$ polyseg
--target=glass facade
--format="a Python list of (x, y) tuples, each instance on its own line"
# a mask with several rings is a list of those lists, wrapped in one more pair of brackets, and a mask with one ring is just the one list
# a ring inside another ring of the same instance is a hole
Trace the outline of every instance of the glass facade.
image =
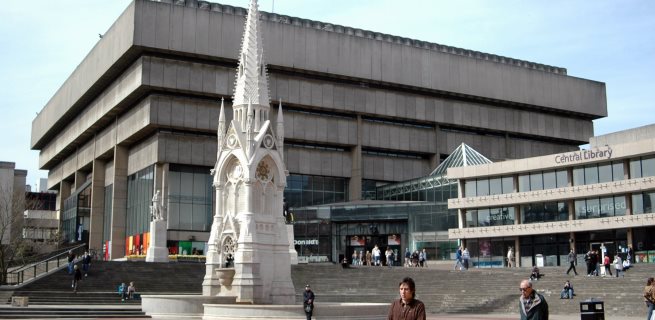
[(302, 175), (291, 174), (287, 178), (287, 185), (284, 192), (284, 197), (290, 208), (294, 208), (331, 203), (335, 203), (348, 201), (348, 178), (343, 178), (322, 176)]
[(87, 181), (68, 198), (64, 202), (64, 207), (61, 216), (61, 229), (65, 243), (84, 242), (88, 241), (88, 234), (90, 219), (90, 206), (91, 194), (90, 181)]
[[(520, 254), (521, 258), (520, 265), (524, 267), (528, 267), (536, 265), (536, 255), (540, 254), (543, 256), (544, 266), (562, 266), (567, 264), (567, 256), (570, 251), (569, 234), (551, 234), (549, 235), (545, 235), (525, 236), (519, 237), (520, 247)], [(585, 252), (588, 250), (580, 251), (581, 252)]]
[(467, 180), (465, 182), (465, 196), (468, 197), (485, 196), (492, 195), (505, 194), (515, 192), (514, 178), (510, 176), (506, 176), (504, 177), (498, 177), (481, 179)]
[(520, 206), (521, 218), (522, 223), (536, 223), (541, 222), (564, 221), (568, 220), (568, 207), (566, 202), (547, 202), (545, 203), (534, 203)]
[(594, 164), (576, 167), (573, 168), (573, 185), (584, 185), (624, 180), (625, 176), (624, 173), (623, 162), (606, 162), (604, 163)]
[(550, 171), (526, 173), (518, 176), (519, 192), (524, 192), (551, 189), (565, 187), (569, 185), (567, 170), (559, 170), (555, 171)]
[(643, 157), (632, 159), (630, 161), (630, 177), (631, 179), (644, 177), (655, 176), (655, 156), (650, 156), (648, 157)]
[(478, 239), (469, 239), (466, 243), (466, 248), (469, 250), (470, 258), (469, 262), (471, 267), (487, 268), (492, 267), (503, 267), (506, 263), (505, 258), (509, 248), (514, 246), (514, 238), (480, 238)]
[(148, 231), (150, 219), (150, 208), (153, 195), (154, 179), (154, 166), (150, 166), (133, 174), (128, 176), (127, 183), (127, 205), (126, 228), (126, 236), (134, 236)]
[(575, 203), (575, 218), (580, 219), (599, 218), (603, 217), (622, 216), (626, 214), (627, 206), (625, 196), (614, 196), (610, 197), (592, 198), (576, 200)]
[(632, 214), (636, 214), (653, 213), (653, 203), (655, 203), (655, 192), (646, 192), (642, 193), (632, 194)]
[(168, 209), (168, 229), (173, 230), (196, 231), (210, 231), (212, 215), (212, 177), (210, 174), (210, 168), (206, 167), (179, 165), (171, 164), (169, 168)]
[(483, 208), (466, 210), (466, 218), (465, 227), (484, 227), (488, 226), (511, 225), (515, 223), (515, 211), (514, 207), (503, 207), (501, 208)]

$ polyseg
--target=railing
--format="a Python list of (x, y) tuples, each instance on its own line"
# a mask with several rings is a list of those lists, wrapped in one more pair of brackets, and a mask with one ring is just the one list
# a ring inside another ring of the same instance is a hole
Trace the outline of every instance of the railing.
[[(5, 285), (19, 286), (29, 281), (49, 272), (58, 270), (62, 266), (66, 266), (68, 263), (68, 250), (44, 260), (18, 268), (14, 270), (8, 271)], [(81, 244), (70, 248), (76, 256), (76, 261), (83, 254), (87, 244)]]

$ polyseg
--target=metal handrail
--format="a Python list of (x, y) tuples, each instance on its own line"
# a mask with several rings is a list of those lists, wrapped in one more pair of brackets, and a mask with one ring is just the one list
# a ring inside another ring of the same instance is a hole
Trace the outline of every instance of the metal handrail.
[[(26, 282), (36, 278), (51, 271), (56, 271), (63, 265), (65, 265), (69, 262), (67, 261), (68, 251), (72, 250), (78, 258), (82, 252), (83, 253), (87, 245), (85, 242), (68, 250), (44, 260), (21, 267), (15, 270), (7, 272), (6, 282), (4, 285), (20, 286)], [(52, 261), (57, 265), (51, 266)]]

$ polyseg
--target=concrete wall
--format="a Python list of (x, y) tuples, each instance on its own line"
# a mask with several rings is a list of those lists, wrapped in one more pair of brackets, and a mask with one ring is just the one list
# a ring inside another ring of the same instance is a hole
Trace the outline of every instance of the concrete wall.
[[(533, 64), (477, 53), (472, 54), (466, 50), (445, 51), (436, 46), (416, 46), (417, 41), (400, 41), (395, 37), (359, 31), (349, 35), (348, 28), (324, 28), (324, 24), (289, 18), (287, 23), (265, 21), (264, 38), (268, 64), (275, 68), (289, 68), (300, 74), (317, 73), (336, 79), (345, 78), (361, 81), (416, 88), (437, 94), (454, 95), (521, 105), (523, 109), (548, 110), (581, 113), (590, 118), (606, 116), (605, 84), (541, 70)], [(135, 0), (82, 62), (33, 122), (32, 135), (32, 147), (41, 148), (56, 131), (78, 112), (89, 99), (95, 99), (104, 80), (122, 72), (122, 63), (139, 54), (144, 48), (178, 55), (187, 59), (191, 56), (232, 63), (237, 56), (244, 16), (219, 11), (221, 6), (213, 5), (208, 10), (143, 0)], [(152, 72), (145, 71), (152, 78), (145, 81), (155, 86), (172, 86), (180, 90), (200, 91), (206, 94), (225, 93), (230, 94), (233, 76), (229, 73), (213, 78), (210, 67), (196, 63), (181, 69), (152, 65)], [(329, 104), (329, 100), (314, 94), (331, 89), (304, 83), (299, 89), (300, 101), (313, 105)], [(392, 116), (403, 116), (402, 108), (376, 107), (376, 102), (395, 98), (377, 96), (366, 103), (354, 103), (356, 107), (367, 108)], [(290, 83), (288, 95), (283, 84), (270, 86), (277, 96), (293, 101), (294, 84)], [(335, 88), (337, 107), (341, 90)], [(348, 92), (344, 92), (344, 106), (348, 105)], [(458, 108), (442, 114), (455, 114)]]

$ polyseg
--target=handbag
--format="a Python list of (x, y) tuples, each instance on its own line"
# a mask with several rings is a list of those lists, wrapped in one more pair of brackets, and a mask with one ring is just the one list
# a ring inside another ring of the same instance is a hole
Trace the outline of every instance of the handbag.
[(313, 305), (311, 304), (306, 304), (304, 308), (305, 312), (308, 313), (312, 312), (313, 308)]

